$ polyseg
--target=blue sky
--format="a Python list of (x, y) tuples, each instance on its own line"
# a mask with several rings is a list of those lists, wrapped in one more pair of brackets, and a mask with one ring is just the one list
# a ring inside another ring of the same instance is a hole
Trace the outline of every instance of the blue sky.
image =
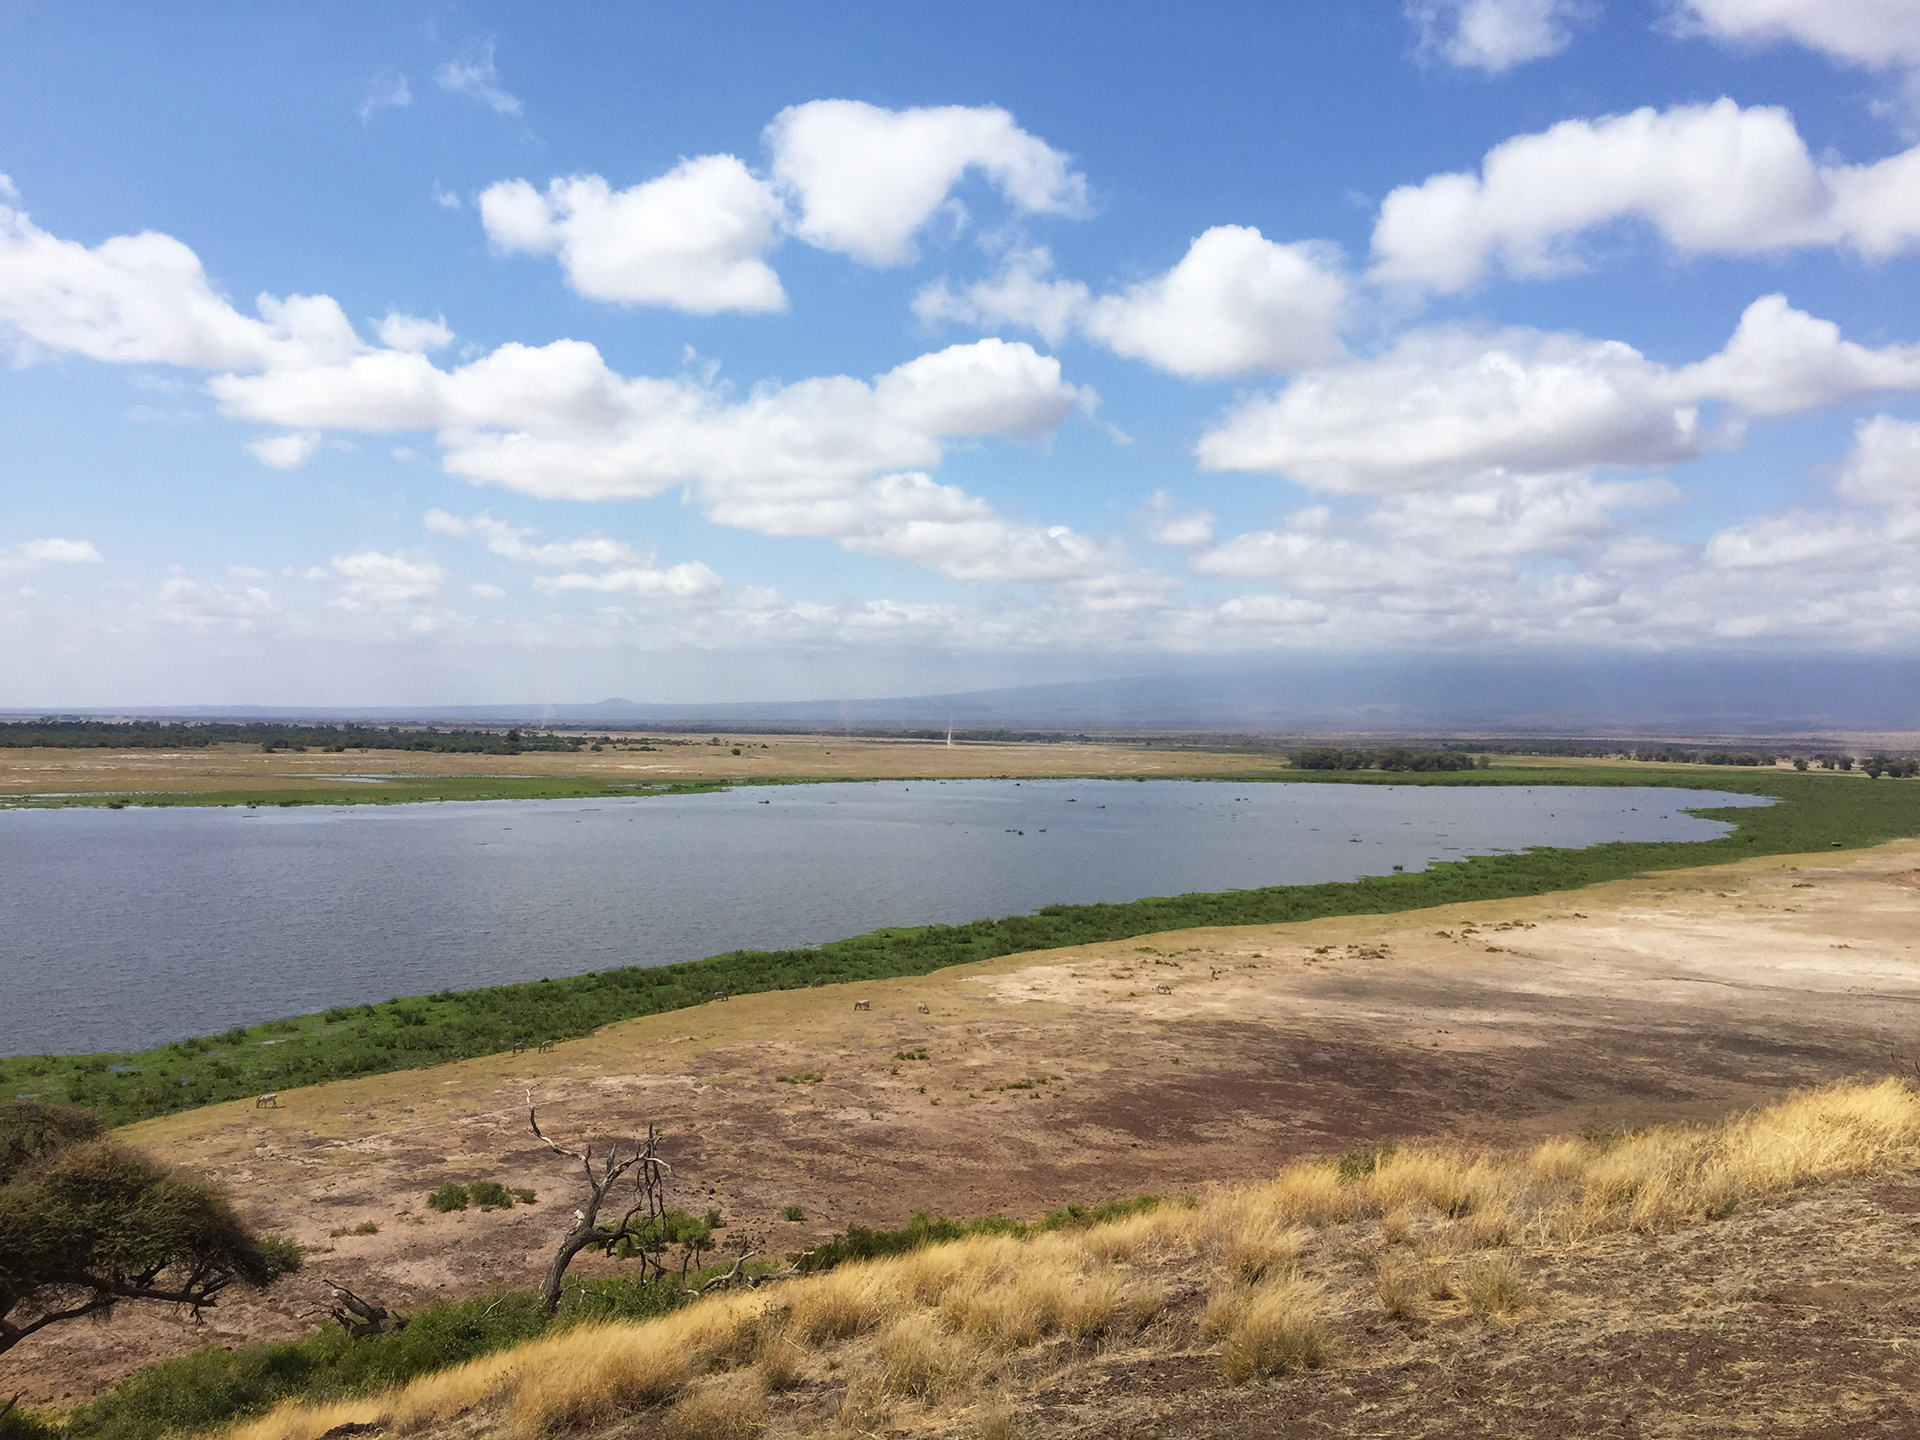
[(1908, 0), (1308, 0), (1284, 5), (1036, 6), (5, 6), (0, 17), (0, 426), (0, 705), (355, 704), (787, 698), (902, 693), (1335, 653), (1913, 653), (1920, 591), (1920, 14)]

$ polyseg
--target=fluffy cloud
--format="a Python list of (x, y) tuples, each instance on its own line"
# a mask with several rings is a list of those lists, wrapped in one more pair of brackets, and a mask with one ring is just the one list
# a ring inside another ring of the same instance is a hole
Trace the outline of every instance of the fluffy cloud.
[(1648, 224), (1681, 254), (1759, 254), (1817, 245), (1844, 245), (1871, 259), (1882, 259), (1920, 247), (1920, 148), (1868, 165), (1817, 166), (1785, 110), (1775, 107), (1742, 108), (1727, 98), (1711, 104), (1639, 111), (1595, 121), (1574, 120), (1504, 142), (1486, 155), (1479, 173), (1448, 173), (1393, 190), (1382, 204), (1373, 237), (1376, 278), (1441, 291), (1465, 290), (1497, 263), (1518, 277), (1551, 275), (1579, 267), (1576, 239), (1595, 227), (1632, 219)]
[(1854, 444), (1837, 477), (1836, 488), (1842, 497), (1865, 503), (1920, 511), (1920, 423), (1899, 420), (1882, 415), (1861, 422), (1856, 428)]
[(435, 598), (445, 577), (442, 568), (434, 560), (372, 550), (365, 550), (334, 556), (330, 566), (339, 579), (337, 592), (330, 603), (340, 610), (383, 613), (411, 610), (421, 602)]
[(101, 563), (104, 557), (92, 542), (49, 537), (24, 541), (7, 547), (0, 547), (0, 576), (47, 566)]
[(436, 83), (444, 90), (471, 98), (502, 116), (518, 116), (522, 109), (520, 101), (501, 87), (495, 61), (495, 41), (490, 37), (482, 41), (470, 41), (460, 55), (443, 63), (435, 72)]
[(589, 591), (611, 594), (687, 599), (712, 594), (721, 588), (721, 578), (705, 565), (696, 561), (663, 568), (648, 566), (631, 566), (595, 574), (575, 571), (534, 580), (535, 588), (549, 594), (571, 591)]
[(458, 537), (476, 536), (485, 541), (488, 551), (517, 562), (549, 566), (575, 566), (585, 563), (605, 565), (641, 562), (643, 557), (629, 544), (601, 536), (531, 545), (526, 537), (535, 532), (496, 518), (484, 511), (464, 520), (436, 507), (425, 513), (422, 524), (431, 532)]
[(12, 187), (0, 184), (0, 328), (11, 331), (17, 342), (115, 363), (164, 363), (204, 369), (247, 369), (339, 361), (362, 348), (339, 304), (324, 296), (257, 297), (258, 320), (239, 313), (211, 286), (194, 251), (174, 238), (153, 232), (114, 237), (93, 248), (54, 237), (33, 224), (27, 214), (5, 203)]
[(1251, 227), (1219, 226), (1197, 237), (1182, 260), (1164, 275), (1093, 302), (1084, 321), (1087, 333), (1116, 352), (1188, 377), (1211, 378), (1254, 371), (1284, 371), (1330, 360), (1343, 353), (1336, 333), (1347, 298), (1336, 257), (1327, 247), (1310, 244), (1276, 244)]
[(430, 320), (391, 311), (379, 324), (377, 331), (382, 344), (394, 350), (423, 353), (443, 348), (455, 337), (442, 316)]
[(1747, 42), (1791, 41), (1823, 52), (1839, 60), (1868, 67), (1920, 66), (1920, 11), (1908, 0), (1681, 0), (1680, 15), (1683, 28), (1724, 39)]
[(1453, 65), (1498, 75), (1518, 65), (1559, 53), (1571, 42), (1570, 22), (1586, 17), (1593, 7), (1584, 0), (1409, 0), (1406, 11), (1419, 30), (1421, 53)]
[(317, 452), (322, 440), (321, 432), (309, 430), (283, 434), (249, 442), (246, 448), (263, 464), (276, 469), (294, 469), (304, 464)]
[(1050, 278), (1051, 256), (1043, 249), (1014, 251), (994, 276), (956, 294), (943, 283), (922, 290), (913, 303), (922, 320), (955, 320), (988, 326), (1015, 324), (1033, 328), (1054, 344), (1075, 328), (1115, 352), (1189, 378), (1211, 379), (1246, 373), (1293, 370), (1335, 359), (1344, 352), (1337, 335), (1349, 297), (1339, 258), (1331, 246), (1312, 242), (1280, 245), (1249, 226), (1219, 226), (1202, 233), (1172, 270), (1116, 293), (1095, 297), (1083, 283)]
[(522, 179), (497, 183), (481, 193), (479, 206), (485, 230), (495, 247), (508, 252), (557, 253), (569, 284), (583, 296), (620, 303), (661, 305), (701, 315), (727, 311), (766, 312), (784, 309), (787, 300), (777, 275), (762, 257), (778, 243), (783, 208), (773, 190), (731, 155), (711, 155), (685, 161), (664, 176), (617, 192), (600, 176), (577, 176), (554, 180), (543, 195)]
[(795, 199), (799, 213), (793, 231), (807, 243), (880, 266), (903, 264), (915, 258), (914, 238), (967, 172), (978, 170), (1016, 207), (1027, 212), (1077, 215), (1086, 212), (1086, 183), (1065, 155), (1019, 127), (1004, 109), (954, 106), (891, 111), (856, 101), (822, 99), (783, 110), (766, 129), (774, 181)]
[(103, 556), (92, 542), (53, 538), (24, 541), (14, 548), (13, 554), (19, 562), (30, 565), (64, 565), (102, 562)]
[(915, 256), (914, 239), (969, 171), (982, 172), (1018, 210), (1077, 215), (1085, 211), (1085, 182), (1062, 154), (1020, 128), (1003, 109), (955, 107), (890, 111), (860, 102), (815, 101), (783, 110), (766, 129), (771, 177), (763, 179), (732, 155), (707, 155), (684, 161), (667, 174), (620, 191), (596, 174), (554, 179), (543, 194), (523, 179), (501, 181), (481, 193), (479, 208), (488, 237), (504, 253), (557, 254), (570, 285), (584, 296), (617, 303), (659, 305), (699, 314), (778, 311), (787, 303), (781, 283), (765, 257), (789, 231), (808, 243), (878, 265), (904, 264)]
[[(1920, 345), (1869, 349), (1842, 340), (1837, 329), (1769, 295), (1749, 306), (1728, 346), (1705, 361), (1676, 369), (1656, 364), (1625, 344), (1522, 329), (1487, 334), (1448, 326), (1411, 332), (1379, 358), (1301, 375), (1278, 394), (1241, 402), (1198, 443), (1203, 468), (1273, 471), (1331, 493), (1363, 493), (1418, 488), (1483, 471), (1549, 472), (1592, 467), (1675, 463), (1736, 440), (1744, 414), (1777, 414), (1827, 405), (1863, 393), (1920, 389)], [(1708, 403), (1733, 411), (1718, 429), (1702, 417)]]
[(911, 307), (924, 323), (954, 322), (990, 328), (1011, 324), (1031, 329), (1056, 346), (1082, 322), (1091, 302), (1091, 292), (1084, 283), (1053, 277), (1051, 253), (1044, 245), (1010, 251), (995, 274), (956, 293), (942, 280), (917, 291)]
[(1154, 543), (1183, 548), (1192, 548), (1210, 545), (1214, 538), (1215, 517), (1206, 510), (1184, 512), (1178, 509), (1169, 493), (1161, 489), (1153, 494), (1144, 510), (1134, 517), (1147, 538)]

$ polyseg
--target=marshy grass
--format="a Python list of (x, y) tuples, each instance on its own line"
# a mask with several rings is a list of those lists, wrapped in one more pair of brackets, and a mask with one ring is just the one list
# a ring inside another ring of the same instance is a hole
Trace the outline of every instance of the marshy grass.
[[(1553, 1301), (1529, 1280), (1528, 1257), (1610, 1234), (1652, 1234), (1703, 1222), (1803, 1187), (1920, 1163), (1920, 1095), (1899, 1080), (1818, 1089), (1712, 1127), (1660, 1127), (1621, 1136), (1566, 1137), (1513, 1153), (1417, 1145), (1373, 1152), (1370, 1166), (1298, 1162), (1263, 1183), (1217, 1189), (1190, 1204), (1114, 1207), (1105, 1223), (933, 1238), (905, 1252), (853, 1259), (747, 1292), (723, 1294), (651, 1320), (579, 1326), (352, 1403), (285, 1408), (230, 1433), (234, 1440), (310, 1440), (344, 1422), (382, 1422), (395, 1434), (452, 1426), (537, 1440), (652, 1411), (669, 1436), (720, 1440), (760, 1434), (783, 1391), (839, 1392), (839, 1419), (819, 1424), (879, 1426), (886, 1417), (939, 1415), (950, 1433), (1005, 1433), (1009, 1392), (1101, 1350), (1207, 1351), (1228, 1384), (1337, 1367), (1352, 1335), (1378, 1317), (1456, 1316), (1473, 1324), (1522, 1324)], [(780, 1422), (805, 1434), (806, 1410)]]

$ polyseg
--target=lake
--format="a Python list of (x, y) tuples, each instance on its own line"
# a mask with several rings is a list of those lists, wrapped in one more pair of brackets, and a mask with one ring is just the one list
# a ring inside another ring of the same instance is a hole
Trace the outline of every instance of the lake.
[(1718, 838), (1729, 827), (1682, 811), (1769, 803), (1756, 797), (1657, 788), (1453, 787), (1145, 781), (955, 781), (803, 784), (651, 798), (279, 808), (90, 808), (0, 811), (0, 1053), (130, 1050), (245, 1023), (400, 996), (827, 941), (890, 925), (967, 921), (1069, 903), (1351, 879), (1463, 856), (1539, 846)]

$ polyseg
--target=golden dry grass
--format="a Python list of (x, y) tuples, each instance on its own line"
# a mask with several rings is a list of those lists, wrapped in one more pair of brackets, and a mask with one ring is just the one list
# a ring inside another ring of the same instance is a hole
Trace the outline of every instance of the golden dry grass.
[[(636, 1411), (660, 1410), (671, 1435), (723, 1440), (760, 1434), (770, 1393), (807, 1380), (844, 1387), (838, 1426), (873, 1426), (898, 1412), (969, 1406), (983, 1432), (1004, 1412), (986, 1401), (1054, 1352), (1066, 1357), (1097, 1345), (1211, 1346), (1229, 1382), (1332, 1364), (1342, 1314), (1407, 1315), (1434, 1305), (1487, 1320), (1522, 1319), (1536, 1305), (1520, 1255), (1620, 1232), (1651, 1233), (1702, 1222), (1797, 1188), (1920, 1163), (1920, 1095), (1899, 1080), (1810, 1091), (1715, 1127), (1654, 1129), (1621, 1137), (1556, 1139), (1525, 1153), (1477, 1153), (1426, 1145), (1381, 1156), (1372, 1172), (1345, 1180), (1331, 1164), (1296, 1163), (1263, 1184), (1221, 1189), (1188, 1205), (1165, 1205), (1112, 1224), (1031, 1237), (980, 1236), (702, 1302), (658, 1320), (574, 1330), (419, 1380), (396, 1392), (343, 1405), (285, 1408), (234, 1433), (234, 1440), (311, 1440), (342, 1422), (382, 1419), (400, 1433), (444, 1426), (490, 1408), (513, 1435), (538, 1438), (592, 1427)], [(1196, 1303), (1170, 1314), (1169, 1287)]]

